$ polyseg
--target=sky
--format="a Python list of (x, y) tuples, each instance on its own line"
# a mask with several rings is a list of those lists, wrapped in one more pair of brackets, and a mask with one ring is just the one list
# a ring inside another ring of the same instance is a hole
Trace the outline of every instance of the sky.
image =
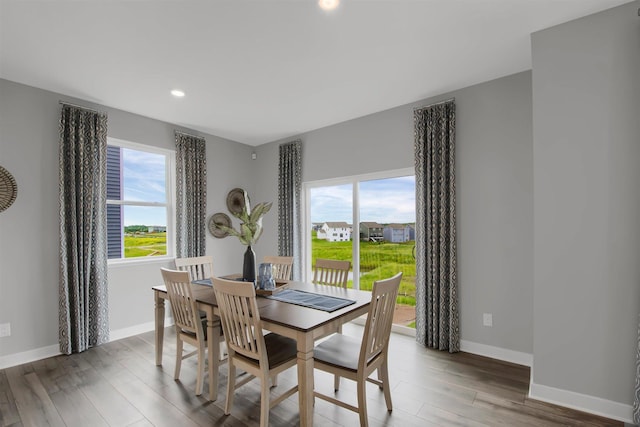
[[(123, 148), (122, 155), (124, 190), (123, 199), (133, 201), (166, 202), (165, 165), (166, 157), (162, 155)], [(166, 207), (148, 207), (124, 206), (124, 225), (147, 225), (166, 226)]]
[[(415, 223), (415, 176), (410, 176), (366, 181), (361, 181), (359, 185), (360, 203), (360, 222), (397, 223)], [(343, 221), (351, 224), (353, 220), (352, 207), (352, 183), (342, 185), (314, 188), (310, 189), (310, 206), (311, 222), (316, 223), (331, 221)]]

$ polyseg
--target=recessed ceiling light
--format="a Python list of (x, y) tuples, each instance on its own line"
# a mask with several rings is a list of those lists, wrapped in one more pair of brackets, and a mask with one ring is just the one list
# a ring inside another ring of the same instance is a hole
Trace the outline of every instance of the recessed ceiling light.
[(329, 11), (333, 10), (337, 8), (340, 2), (340, 0), (318, 0), (319, 7), (325, 11)]
[(171, 94), (175, 97), (184, 97), (185, 95), (185, 93), (183, 91), (176, 89), (172, 90), (171, 89)]

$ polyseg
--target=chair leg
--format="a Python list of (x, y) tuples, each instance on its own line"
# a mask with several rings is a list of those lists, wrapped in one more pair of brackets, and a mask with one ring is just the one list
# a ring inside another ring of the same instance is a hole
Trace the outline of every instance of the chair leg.
[(368, 419), (366, 401), (366, 378), (362, 377), (358, 374), (357, 385), (357, 389), (358, 411), (360, 419), (360, 423), (361, 427), (368, 427)]
[(378, 377), (382, 383), (382, 388), (384, 393), (386, 405), (389, 412), (393, 411), (392, 410), (392, 404), (389, 381), (387, 359), (386, 361), (386, 357), (382, 365), (378, 369)]
[(231, 357), (229, 357), (228, 370), (227, 395), (225, 405), (225, 415), (229, 415), (233, 404), (233, 400), (235, 392), (236, 372), (236, 367), (232, 362)]
[(278, 375), (276, 374), (271, 377), (271, 387), (277, 387), (278, 383)]
[(205, 366), (205, 356), (204, 345), (201, 343), (199, 346), (197, 355), (198, 359), (197, 370), (196, 395), (199, 396), (203, 393), (203, 385)]
[(177, 346), (176, 355), (176, 359), (174, 373), (174, 380), (178, 380), (180, 375), (182, 358), (183, 352), (183, 342), (179, 335), (179, 334), (176, 330), (177, 337), (176, 348)]
[[(334, 391), (338, 392), (340, 385), (340, 376), (336, 374), (334, 374)], [(337, 330), (337, 333), (342, 334), (342, 325), (340, 325)]]
[(269, 423), (270, 399), (270, 383), (269, 378), (265, 377), (261, 379), (261, 406), (260, 423), (260, 427), (268, 427)]

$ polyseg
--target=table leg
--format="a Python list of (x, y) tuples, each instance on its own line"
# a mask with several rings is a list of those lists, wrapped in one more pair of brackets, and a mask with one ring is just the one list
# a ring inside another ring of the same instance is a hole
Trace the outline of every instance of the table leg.
[(312, 337), (302, 336), (297, 341), (298, 352), (297, 355), (298, 382), (299, 386), (298, 392), (299, 398), (300, 425), (303, 427), (311, 427), (313, 424), (313, 410), (314, 398), (313, 394), (314, 388), (314, 370), (313, 347), (313, 341)]
[(214, 314), (211, 308), (205, 311), (207, 312), (207, 336), (209, 373), (209, 401), (216, 401), (218, 393), (218, 382), (220, 358), (220, 340), (221, 340), (219, 323), (216, 319), (215, 323), (213, 319)]
[(155, 309), (155, 352), (156, 366), (162, 366), (163, 346), (164, 330), (165, 308), (165, 299), (161, 297), (159, 291), (154, 291)]

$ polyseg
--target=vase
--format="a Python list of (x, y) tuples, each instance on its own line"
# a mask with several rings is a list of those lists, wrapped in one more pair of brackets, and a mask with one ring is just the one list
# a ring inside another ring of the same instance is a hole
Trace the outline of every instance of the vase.
[(246, 250), (244, 254), (243, 269), (243, 281), (253, 282), (255, 286), (256, 272), (255, 264), (256, 262), (255, 253), (250, 245), (248, 245)]

